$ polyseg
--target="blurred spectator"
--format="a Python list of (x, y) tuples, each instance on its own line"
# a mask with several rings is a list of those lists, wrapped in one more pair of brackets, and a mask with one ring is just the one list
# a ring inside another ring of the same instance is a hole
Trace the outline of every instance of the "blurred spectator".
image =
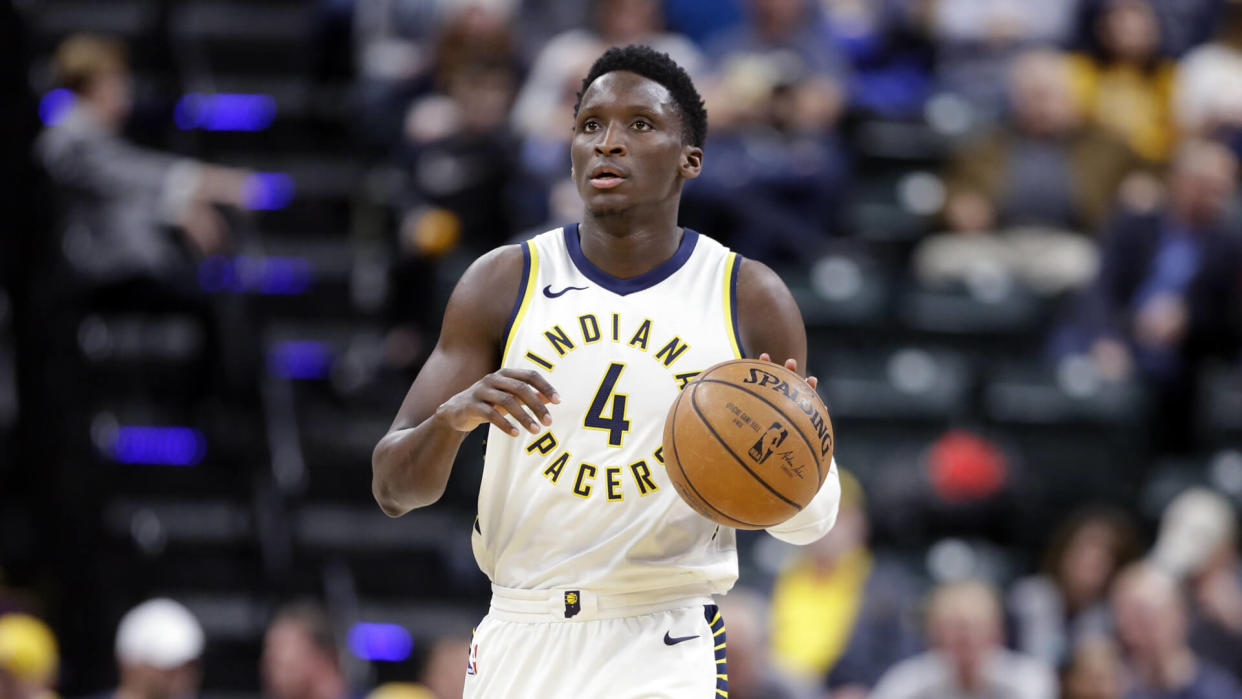
[(1239, 276), (1242, 269), (1242, 242), (1232, 233), (1227, 214), (1238, 182), (1238, 164), (1228, 149), (1210, 142), (1192, 141), (1180, 146), (1170, 169), (1167, 202), (1151, 211), (1123, 211), (1113, 222), (1105, 241), (1099, 274), (1080, 308), (1082, 327), (1058, 339), (1062, 352), (1088, 348), (1106, 376), (1125, 376), (1134, 368), (1151, 380), (1159, 393), (1156, 437), (1162, 439), (1161, 448), (1184, 449), (1188, 443), (1194, 410), (1194, 374), (1204, 359), (1213, 355), (1234, 356), (1242, 338), (1242, 303)]
[(699, 178), (687, 184), (682, 214), (694, 225), (711, 232), (742, 254), (768, 263), (800, 264), (815, 258), (827, 244), (827, 235), (834, 229), (837, 204), (847, 169), (846, 152), (834, 130), (845, 106), (847, 66), (845, 58), (830, 41), (819, 8), (809, 0), (749, 0), (747, 23), (719, 35), (709, 46), (713, 74), (700, 87), (712, 122), (705, 150), (708, 165)]
[(421, 661), (421, 668), (416, 682), (388, 682), (377, 687), (366, 695), (366, 699), (460, 699), (463, 695), (466, 677), (465, 662), (469, 652), (470, 639), (448, 634), (430, 641), (430, 647)]
[(522, 40), (524, 58), (529, 59), (538, 53), (551, 38), (569, 30), (587, 25), (591, 22), (592, 3), (581, 0), (518, 0), (519, 8), (515, 13), (513, 27)]
[(465, 6), (448, 16), (439, 31), (434, 41), (431, 67), (437, 88), (443, 91), (447, 82), (461, 67), (469, 65), (487, 65), (507, 68), (515, 72), (520, 71), (521, 63), (517, 38), (513, 33), (507, 16), (499, 11), (489, 10), (489, 4), (476, 2)]
[(877, 560), (867, 546), (869, 526), (864, 495), (856, 479), (848, 471), (841, 471), (841, 503), (836, 525), (826, 537), (797, 551), (797, 557), (778, 574), (773, 592), (771, 624), (772, 630), (772, 655), (779, 669), (804, 684), (815, 686), (823, 684), (841, 692), (849, 688), (864, 694), (890, 666), (922, 650), (915, 625), (917, 594), (913, 583), (900, 567), (886, 560)]
[(522, 175), (517, 140), (506, 125), (519, 78), (514, 39), (504, 24), (492, 23), (486, 14), (469, 10), (449, 20), (437, 42), (435, 66), (435, 91), (411, 103), (396, 158), (409, 183), (399, 195), (398, 249), (390, 292), (390, 319), (398, 326), (390, 337), (390, 348), (399, 335), (411, 349), (395, 362), (404, 365), (417, 359), (426, 344), (421, 334), (434, 327), (438, 317), (437, 303), (409, 303), (409, 298), (436, 299), (435, 264), (444, 256), (458, 250), (473, 258), (505, 242), (514, 232), (541, 219), (542, 212), (524, 214), (522, 195), (532, 188)]
[(201, 255), (222, 252), (228, 244), (226, 223), (212, 204), (241, 207), (246, 204), (248, 172), (204, 164), (192, 160), (138, 148), (121, 138), (120, 132), (130, 112), (132, 85), (124, 47), (114, 40), (78, 34), (59, 44), (53, 62), (58, 81), (74, 94), (73, 106), (38, 138), (37, 149), (44, 166), (61, 191), (66, 255), (79, 272), (100, 283), (122, 283), (144, 278), (172, 285), (184, 279), (187, 259), (177, 241), (167, 233), (166, 226), (175, 226), (183, 235), (183, 241)]
[[(836, 123), (844, 104), (844, 84), (849, 70), (845, 57), (829, 39), (819, 8), (809, 0), (747, 0), (747, 22), (721, 35), (708, 46), (708, 53), (715, 79), (705, 86), (704, 96), (714, 127), (726, 131), (776, 117), (792, 130), (806, 132), (829, 128)], [(775, 88), (782, 88), (780, 115), (766, 114)]]
[(365, 699), (439, 699), (439, 697), (421, 684), (398, 682), (390, 682), (380, 685), (365, 695)]
[(633, 44), (643, 44), (668, 54), (694, 78), (701, 70), (702, 58), (697, 48), (686, 37), (665, 33), (661, 7), (657, 0), (591, 0), (591, 23), (589, 28), (571, 29), (551, 39), (538, 54), (514, 105), (513, 124), (521, 136), (539, 138), (558, 137), (567, 140), (572, 124), (572, 110), (562, 110), (566, 85), (572, 85), (576, 94), (589, 67), (589, 62), (583, 64), (583, 56), (590, 55), (592, 60), (608, 48)]
[(1187, 644), (1187, 622), (1185, 606), (1176, 584), (1164, 573), (1148, 564), (1132, 564), (1119, 575), (1112, 594), (1112, 603), (1119, 638), (1126, 652), (1130, 685), (1124, 695), (1125, 699), (1215, 699), (1242, 696), (1242, 688), (1226, 673), (1197, 655)]
[(1164, 43), (1166, 53), (1172, 56), (1181, 57), (1188, 51), (1210, 39), (1219, 24), (1224, 6), (1233, 0), (1152, 0), (1160, 18), (1165, 38)]
[(195, 258), (226, 252), (230, 245), (227, 222), (218, 206), (241, 208), (259, 191), (248, 172), (136, 147), (119, 135), (130, 112), (133, 88), (124, 46), (117, 41), (90, 35), (74, 35), (59, 44), (52, 64), (58, 81), (73, 93), (72, 107), (37, 138), (36, 151), (57, 190), (61, 248), (79, 283), (82, 312), (105, 311), (176, 313), (192, 316), (206, 337), (199, 358), (205, 366), (194, 371), (199, 393), (214, 389), (230, 396), (250, 395), (258, 347), (250, 346), (247, 334), (220, 327), (226, 315), (200, 290)]
[(581, 201), (569, 175), (569, 149), (573, 126), (573, 110), (582, 81), (594, 61), (600, 54), (597, 46), (585, 43), (564, 52), (562, 57), (566, 65), (564, 81), (556, 92), (548, 95), (553, 104), (549, 109), (546, 121), (535, 131), (521, 132), (521, 165), (534, 187), (523, 192), (526, 199), (524, 209), (538, 214), (544, 221), (543, 227), (548, 228), (575, 221), (581, 216)]
[(1034, 225), (1081, 231), (1095, 231), (1111, 209), (1118, 186), (1135, 164), (1131, 153), (1120, 140), (1089, 125), (1074, 100), (1068, 63), (1058, 53), (1039, 51), (1024, 54), (1013, 63), (1009, 95), (1012, 112), (1010, 124), (969, 147), (954, 159), (949, 176), (949, 195), (944, 213), (950, 230), (964, 232), (985, 231), (1021, 225)]
[(730, 30), (742, 22), (744, 15), (743, 7), (745, 0), (664, 0), (664, 6), (666, 15), (671, 29), (688, 37), (700, 45), (708, 44), (721, 32)]
[(1174, 97), (1175, 113), (1178, 124), (1184, 132), (1199, 136), (1215, 136), (1228, 142), (1237, 155), (1242, 158), (1242, 82), (1237, 77), (1242, 74), (1242, 0), (1228, 0), (1219, 33), (1214, 41), (1194, 49), (1183, 58), (1179, 66)]
[(52, 691), (56, 683), (59, 663), (56, 638), (49, 628), (37, 618), (25, 614), (12, 613), (0, 615), (0, 699), (51, 699), (56, 696)]
[(1000, 232), (989, 236), (932, 236), (916, 249), (913, 262), (918, 277), (926, 282), (969, 280), (978, 270), (1015, 276), (1044, 293), (1055, 294), (1087, 284), (1096, 270), (1097, 250), (1083, 232), (1095, 232), (1113, 206), (1120, 184), (1139, 162), (1120, 138), (1087, 122), (1074, 99), (1068, 62), (1058, 53), (1034, 50), (1014, 60), (1010, 88), (1011, 122), (968, 146), (955, 157), (948, 170), (944, 220), (953, 233)]
[[(431, 89), (436, 68), (437, 42), (442, 35), (444, 26), (460, 15), (471, 15), (474, 27), (487, 28), (507, 24), (511, 18), (514, 2), (510, 0), (353, 0), (353, 39), (358, 76), (357, 97), (363, 115), (358, 135), (365, 143), (383, 148), (391, 147), (399, 140), (402, 120), (411, 99)], [(471, 32), (456, 37), (464, 54), (474, 50)]]
[(728, 696), (734, 699), (794, 699), (797, 695), (773, 670), (769, 657), (766, 623), (768, 618), (767, 604), (760, 595), (749, 589), (736, 587), (720, 599), (720, 612), (725, 623), (728, 640)]
[[(1223, 7), (1229, 0), (1149, 0), (1159, 21), (1162, 38), (1162, 53), (1171, 57), (1180, 57), (1188, 51), (1209, 40), (1217, 27)], [(1095, 26), (1095, 18), (1100, 6), (1109, 2), (1109, 0), (1077, 0), (1080, 5), (1078, 30), (1079, 44), (1090, 43)]]
[(993, 586), (979, 581), (963, 581), (942, 585), (932, 593), (927, 612), (927, 633), (931, 651), (899, 663), (885, 674), (871, 695), (872, 699), (907, 699), (911, 698), (942, 699), (1001, 696), (1017, 699), (1051, 699), (1057, 695), (1057, 685), (1051, 668), (1037, 659), (1007, 650), (1002, 645), (1004, 633), (1001, 605)]
[(403, 128), (408, 129), (409, 109), (412, 100), (444, 86), (444, 78), (464, 62), (489, 64), (520, 63), (518, 42), (510, 34), (513, 6), (511, 0), (358, 0), (355, 10), (355, 42), (359, 56), (358, 96), (363, 117), (359, 136), (366, 142), (385, 150), (399, 145)]
[(441, 0), (354, 0), (354, 15), (352, 24), (357, 55), (355, 61), (364, 80), (398, 81), (411, 79), (430, 65), (430, 44), (439, 26), (446, 3)]
[[(485, 39), (477, 34), (472, 43), (477, 48), (468, 52), (461, 51), (461, 36), (471, 32), (469, 15), (463, 15), (446, 27), (437, 51), (436, 92), (413, 103), (407, 117), (401, 156), (413, 186), (401, 229), (405, 251), (427, 256), (439, 256), (460, 242), (474, 257), (504, 242), (516, 227), (509, 204), (518, 169), (516, 144), (505, 124), (519, 79), (511, 37), (501, 24)], [(430, 207), (448, 213), (455, 223), (450, 226), (419, 226)]]
[(115, 646), (120, 678), (119, 686), (111, 696), (115, 699), (191, 699), (197, 696), (201, 680), (200, 660), (204, 645), (203, 629), (192, 613), (181, 604), (166, 598), (156, 598), (138, 605), (125, 614), (118, 627)]
[(965, 98), (975, 111), (976, 121), (989, 121), (1001, 113), (1005, 98), (1011, 60), (1024, 50), (1041, 45), (1059, 45), (1069, 36), (1076, 0), (1045, 0), (1037, 3), (1024, 0), (937, 0), (931, 3), (930, 23), (936, 46), (936, 66), (940, 88)]
[(1242, 678), (1242, 564), (1239, 560), (1235, 510), (1228, 499), (1213, 491), (1202, 488), (1191, 488), (1178, 495), (1166, 507), (1162, 515), (1158, 539), (1152, 551), (1153, 563), (1182, 583), (1189, 604), (1190, 618), (1189, 645), (1202, 657), (1230, 671), (1236, 679)]
[(770, 54), (776, 52), (788, 52), (793, 54), (791, 60), (797, 61), (801, 70), (815, 74), (842, 75), (847, 67), (844, 57), (835, 46), (826, 41), (826, 27), (819, 7), (808, 0), (746, 0), (746, 21), (719, 36), (708, 48), (710, 60), (718, 64), (737, 54)]
[(931, 87), (932, 71), (932, 52), (924, 14), (926, 3), (919, 0), (817, 0), (825, 16), (830, 41), (840, 49), (850, 64), (849, 104), (854, 108), (886, 116), (899, 117), (918, 113)]
[(1150, 0), (1106, 0), (1095, 17), (1089, 53), (1075, 55), (1070, 60), (1076, 88), (1085, 113), (1097, 123), (1124, 138), (1135, 153), (1153, 162), (1162, 162), (1167, 159), (1175, 137), (1171, 113), (1171, 99), (1175, 65), (1161, 55), (1160, 25)]
[(1124, 512), (1108, 507), (1094, 507), (1075, 512), (1058, 527), (1045, 554), (1041, 574), (1014, 582), (1009, 595), (1009, 608), (1013, 617), (1015, 649), (1037, 657), (1054, 666), (1062, 665), (1083, 635), (1106, 633), (1112, 623), (1107, 607), (1107, 592), (1114, 576), (1123, 566), (1136, 559), (1141, 552), (1135, 525)]
[(298, 602), (280, 609), (265, 633), (261, 667), (264, 695), (272, 699), (342, 699), (347, 696), (346, 682), (341, 667), (332, 624), (326, 612), (316, 604), (309, 602)]
[(424, 686), (438, 699), (456, 699), (463, 696), (465, 679), (465, 660), (469, 653), (470, 639), (453, 636), (445, 636), (435, 640), (429, 653), (420, 676), (420, 683)]
[(437, 0), (355, 0), (353, 24), (355, 58), (358, 74), (357, 96), (361, 113), (358, 135), (363, 142), (376, 147), (389, 147), (398, 140), (403, 116), (410, 99), (426, 88), (432, 57), (431, 46), (441, 21), (441, 2)]
[(1123, 687), (1123, 667), (1120, 650), (1110, 635), (1092, 634), (1081, 638), (1076, 642), (1063, 676), (1062, 695), (1065, 699), (1120, 699)]

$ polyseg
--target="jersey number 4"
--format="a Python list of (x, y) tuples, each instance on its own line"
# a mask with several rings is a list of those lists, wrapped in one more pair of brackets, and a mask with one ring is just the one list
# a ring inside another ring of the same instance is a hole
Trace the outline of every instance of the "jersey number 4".
[[(630, 423), (626, 418), (627, 395), (615, 393), (616, 384), (624, 368), (624, 364), (612, 363), (608, 368), (599, 388), (592, 401), (583, 423), (586, 428), (608, 431), (608, 444), (613, 447), (621, 447), (625, 433), (630, 430)], [(610, 414), (606, 416), (603, 411), (610, 406)]]

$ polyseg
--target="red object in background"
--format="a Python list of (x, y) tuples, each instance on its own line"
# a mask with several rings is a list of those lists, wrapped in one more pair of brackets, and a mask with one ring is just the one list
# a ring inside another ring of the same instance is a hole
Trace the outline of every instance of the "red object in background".
[(987, 498), (1000, 490), (1005, 483), (1008, 470), (1007, 459), (1000, 449), (990, 441), (972, 433), (962, 430), (951, 430), (934, 442), (929, 449), (927, 464), (932, 488), (945, 502), (960, 503)]

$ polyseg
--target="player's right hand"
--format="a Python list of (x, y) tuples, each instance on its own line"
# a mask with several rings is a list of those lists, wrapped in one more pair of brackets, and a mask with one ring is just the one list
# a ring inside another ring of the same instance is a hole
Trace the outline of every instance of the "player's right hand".
[(542, 375), (532, 370), (502, 369), (485, 376), (470, 387), (449, 399), (437, 408), (436, 415), (454, 430), (467, 432), (486, 422), (493, 424), (512, 436), (517, 436), (519, 431), (506, 416), (511, 416), (533, 434), (537, 434), (541, 429), (536, 419), (546, 427), (553, 421), (545, 404), (561, 402), (559, 395)]

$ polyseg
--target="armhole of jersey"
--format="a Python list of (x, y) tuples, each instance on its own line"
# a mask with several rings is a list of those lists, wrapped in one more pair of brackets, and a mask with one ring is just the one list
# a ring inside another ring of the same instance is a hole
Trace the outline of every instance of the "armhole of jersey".
[(532, 241), (526, 241), (523, 245), (523, 271), (517, 297), (504, 333), (504, 349), (502, 355), (502, 367), (506, 364), (508, 360), (513, 337), (521, 323), (530, 305), (533, 289), (536, 284), (538, 268), (538, 252)]
[(737, 279), (741, 261), (741, 257), (733, 252), (729, 252), (725, 260), (725, 269), (722, 293), (725, 322), (730, 344), (737, 358), (745, 358), (745, 354), (739, 328), (737, 313)]

